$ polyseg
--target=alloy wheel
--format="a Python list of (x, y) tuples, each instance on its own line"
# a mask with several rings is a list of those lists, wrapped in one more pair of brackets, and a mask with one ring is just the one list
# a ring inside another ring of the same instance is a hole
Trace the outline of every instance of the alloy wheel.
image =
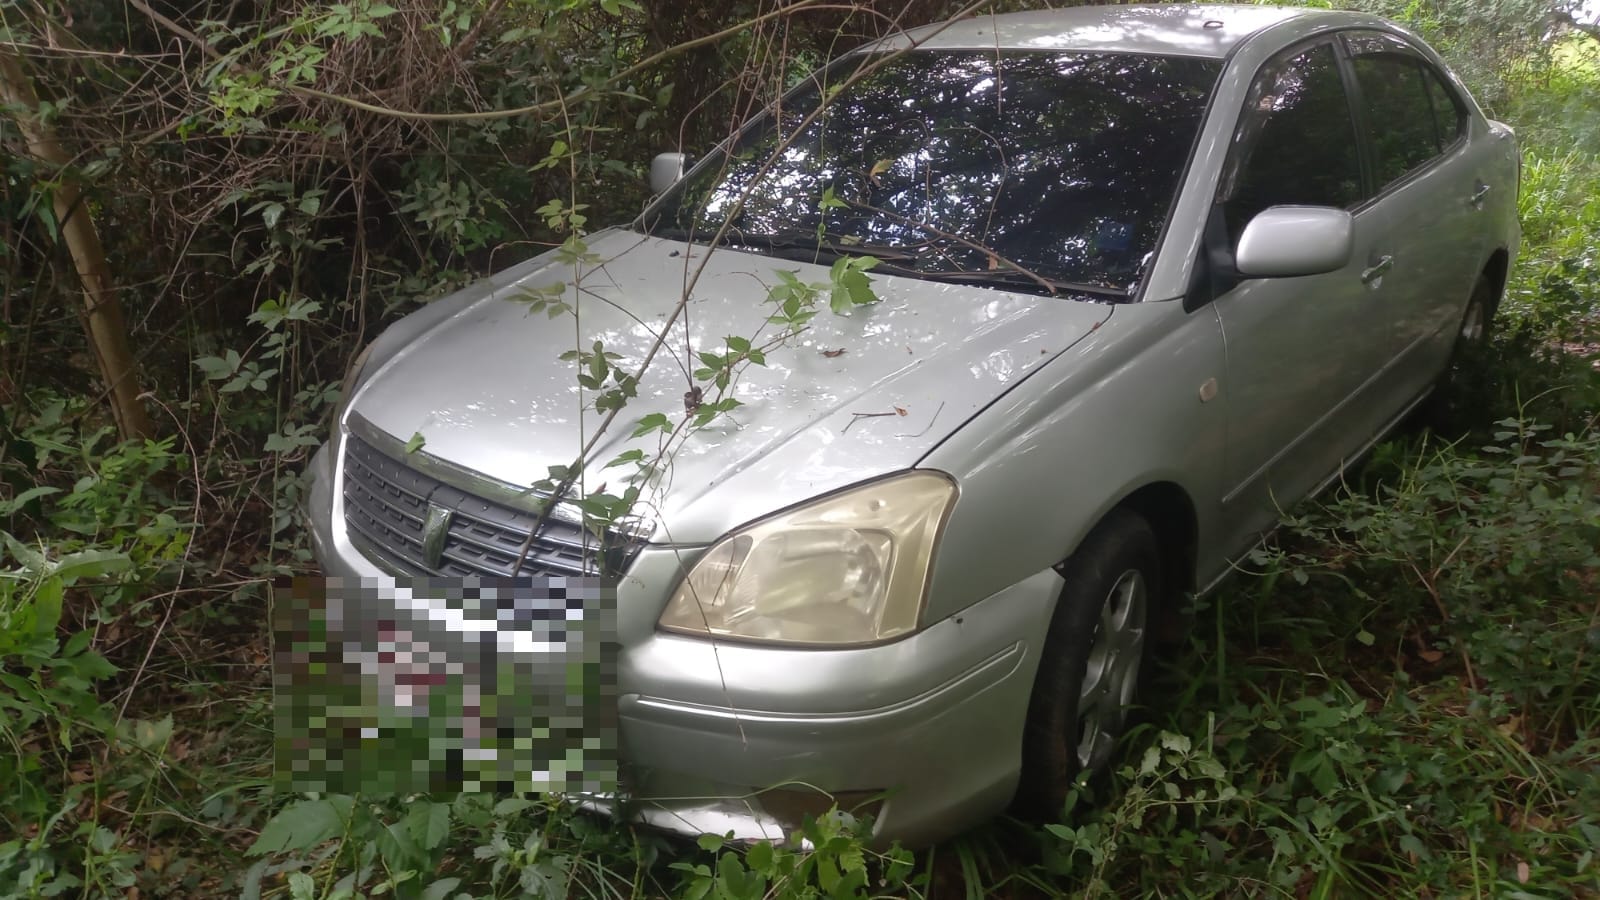
[(1144, 574), (1136, 569), (1128, 569), (1115, 581), (1104, 602), (1088, 656), (1078, 704), (1079, 726), (1078, 761), (1084, 769), (1097, 769), (1109, 760), (1136, 692), (1142, 659), (1150, 592)]

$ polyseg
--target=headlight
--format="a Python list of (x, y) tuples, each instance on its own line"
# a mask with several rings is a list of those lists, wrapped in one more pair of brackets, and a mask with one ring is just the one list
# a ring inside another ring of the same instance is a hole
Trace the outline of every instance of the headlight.
[(734, 531), (707, 550), (677, 588), (659, 622), (664, 629), (706, 635), (801, 644), (832, 645), (879, 642), (908, 633), (917, 627), (936, 542), (956, 493), (955, 484), (943, 474), (919, 471), (879, 480), (813, 502)]

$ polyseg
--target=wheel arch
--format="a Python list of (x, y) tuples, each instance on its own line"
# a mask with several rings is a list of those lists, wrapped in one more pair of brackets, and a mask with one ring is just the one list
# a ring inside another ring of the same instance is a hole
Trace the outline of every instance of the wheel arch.
[(1076, 549), (1110, 517), (1120, 511), (1130, 512), (1140, 517), (1154, 531), (1160, 556), (1162, 589), (1155, 601), (1152, 624), (1159, 640), (1165, 643), (1177, 638), (1179, 631), (1182, 598), (1196, 589), (1199, 539), (1199, 518), (1190, 492), (1174, 480), (1149, 480), (1136, 488), (1123, 492), (1119, 499), (1107, 505), (1056, 567), (1061, 572)]
[(1185, 489), (1173, 481), (1154, 481), (1134, 490), (1114, 505), (1112, 509), (1127, 509), (1140, 515), (1156, 534), (1161, 550), (1162, 575), (1166, 583), (1166, 600), (1170, 601), (1194, 589), (1198, 540), (1198, 519), (1193, 501)]
[(1491, 313), (1501, 304), (1508, 281), (1510, 261), (1510, 255), (1508, 250), (1502, 247), (1493, 251), (1485, 262), (1482, 273), (1490, 282), (1493, 292), (1493, 306)]

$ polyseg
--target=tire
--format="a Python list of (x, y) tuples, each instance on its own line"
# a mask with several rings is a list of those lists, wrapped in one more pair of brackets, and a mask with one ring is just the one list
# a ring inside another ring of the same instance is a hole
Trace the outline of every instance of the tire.
[(1487, 275), (1480, 275), (1468, 300), (1458, 327), (1452, 351), (1429, 396), (1420, 409), (1420, 423), (1435, 430), (1451, 430), (1458, 410), (1469, 407), (1467, 394), (1473, 389), (1487, 390), (1489, 386), (1484, 379), (1485, 373), (1465, 370), (1464, 365), (1476, 361), (1490, 340), (1496, 303), (1496, 292)]
[(1022, 773), (1015, 806), (1031, 819), (1059, 819), (1066, 799), (1080, 775), (1107, 769), (1123, 736), (1142, 673), (1153, 605), (1163, 596), (1159, 544), (1152, 529), (1142, 517), (1128, 510), (1116, 510), (1106, 517), (1060, 567), (1064, 580), (1061, 597), (1044, 643), (1024, 734)]

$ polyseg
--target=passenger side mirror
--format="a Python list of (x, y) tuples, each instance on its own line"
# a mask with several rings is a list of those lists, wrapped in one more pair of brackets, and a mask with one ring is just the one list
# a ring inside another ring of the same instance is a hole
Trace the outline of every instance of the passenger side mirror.
[(1262, 211), (1248, 222), (1238, 242), (1234, 265), (1240, 276), (1263, 278), (1297, 277), (1327, 273), (1343, 268), (1349, 263), (1354, 251), (1353, 218), (1349, 212), (1329, 207), (1303, 206), (1275, 206)]
[(655, 156), (650, 166), (650, 185), (653, 193), (658, 194), (664, 193), (683, 176), (687, 165), (687, 156), (682, 153), (662, 153)]

